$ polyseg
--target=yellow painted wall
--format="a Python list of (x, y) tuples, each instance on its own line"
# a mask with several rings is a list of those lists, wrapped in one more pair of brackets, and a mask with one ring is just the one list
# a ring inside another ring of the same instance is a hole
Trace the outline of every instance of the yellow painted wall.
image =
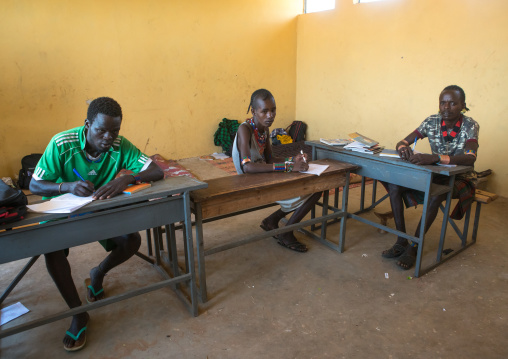
[(83, 124), (86, 114), (86, 100), (102, 96), (112, 96), (122, 105), (124, 116), (121, 133), (148, 154), (158, 153), (172, 159), (208, 154), (221, 149), (213, 145), (213, 134), (222, 118), (245, 120), (251, 92), (260, 87), (269, 88), (275, 95), (279, 111), (276, 124), (289, 124), (295, 117), (296, 75), (296, 17), (302, 10), (302, 1), (173, 0), (87, 0), (1, 0), (0, 9), (0, 176), (11, 176), (19, 170), (22, 156), (34, 152), (42, 152), (50, 139), (57, 132)]
[[(472, 110), (467, 114), (480, 123), (479, 155), (476, 164), (476, 170), (494, 169), (494, 175), (489, 178), (488, 189), (508, 197), (508, 162), (504, 157), (508, 126), (508, 0), (386, 0), (381, 2), (353, 5), (351, 0), (337, 0), (335, 10), (298, 16), (297, 45), (297, 88), (296, 117), (309, 123), (308, 138), (347, 136), (349, 132), (357, 131), (393, 148), (396, 142), (412, 131), (430, 114), (437, 113), (439, 92), (447, 85), (458, 84), (465, 90), (467, 106)], [(418, 144), (423, 150), (429, 147)]]

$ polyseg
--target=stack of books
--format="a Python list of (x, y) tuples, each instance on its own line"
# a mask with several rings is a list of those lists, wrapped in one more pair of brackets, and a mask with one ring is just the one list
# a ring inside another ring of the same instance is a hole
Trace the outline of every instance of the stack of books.
[(349, 144), (353, 141), (349, 139), (339, 139), (341, 138), (335, 139), (325, 139), (321, 138), (319, 141), (328, 145), (335, 146), (344, 146)]
[(378, 142), (374, 140), (355, 132), (350, 134), (349, 135), (353, 142), (345, 146), (344, 145), (344, 149), (351, 150), (357, 152), (371, 154), (376, 154), (381, 152), (384, 148), (384, 146), (380, 146)]

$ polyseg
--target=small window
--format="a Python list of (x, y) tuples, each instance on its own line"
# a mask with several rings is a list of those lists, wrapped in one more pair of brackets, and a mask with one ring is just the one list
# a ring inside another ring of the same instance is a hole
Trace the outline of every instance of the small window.
[(309, 13), (322, 11), (335, 9), (335, 0), (305, 0), (305, 13)]

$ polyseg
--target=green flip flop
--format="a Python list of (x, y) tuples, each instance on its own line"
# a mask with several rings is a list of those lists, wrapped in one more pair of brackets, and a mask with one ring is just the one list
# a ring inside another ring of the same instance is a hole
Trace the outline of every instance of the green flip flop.
[[(73, 347), (66, 347), (64, 344), (64, 349), (69, 352), (72, 352), (80, 350), (85, 346), (86, 342), (86, 335), (85, 330), (86, 332), (87, 328), (86, 326), (79, 331), (77, 335), (72, 334), (70, 331), (66, 331), (66, 335), (67, 335), (75, 341), (75, 343)], [(85, 334), (82, 339), (82, 342), (80, 342), (80, 337), (84, 332)]]
[[(104, 288), (100, 289), (101, 290), (95, 291), (95, 290), (91, 284), (91, 280), (90, 278), (86, 278), (84, 282), (85, 286), (87, 289), (86, 295), (86, 299), (88, 303), (92, 303), (98, 300), (97, 297), (100, 294), (104, 292)], [(90, 297), (89, 294), (88, 290), (89, 288), (91, 292), (93, 296), (94, 297)]]

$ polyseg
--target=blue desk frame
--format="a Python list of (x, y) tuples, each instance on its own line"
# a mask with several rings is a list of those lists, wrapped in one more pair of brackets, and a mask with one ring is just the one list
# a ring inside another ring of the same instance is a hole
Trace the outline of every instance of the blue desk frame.
[[(160, 264), (160, 240), (155, 240), (156, 259), (151, 262), (163, 276), (164, 280), (150, 285), (98, 301), (38, 319), (0, 331), (0, 338), (5, 337), (68, 317), (155, 290), (169, 286), (175, 289), (180, 289), (180, 283), (186, 283), (190, 292), (189, 299), (182, 291), (177, 291), (178, 296), (186, 302), (188, 308), (195, 317), (198, 313), (197, 292), (195, 279), (194, 258), (189, 191), (206, 188), (208, 184), (183, 176), (170, 178), (156, 182), (149, 188), (131, 195), (122, 195), (106, 200), (95, 201), (73, 213), (84, 215), (71, 218), (61, 214), (45, 214), (31, 213), (23, 220), (10, 225), (0, 226), (0, 264), (33, 257), (29, 264), (35, 260), (39, 255), (116, 236), (184, 221), (185, 227), (186, 260), (188, 270), (184, 273), (175, 273), (173, 278)], [(59, 219), (39, 225), (38, 222)], [(171, 239), (174, 243), (174, 232)]]
[[(419, 277), (462, 251), (476, 242), (474, 241), (468, 244), (462, 237), (462, 248), (456, 251), (450, 256), (443, 258), (442, 254), (449, 216), (453, 185), (456, 175), (470, 171), (472, 168), (468, 166), (444, 167), (440, 166), (419, 166), (399, 159), (350, 151), (338, 146), (330, 146), (317, 141), (309, 141), (305, 144), (312, 146), (312, 156), (313, 160), (329, 158), (361, 166), (355, 173), (362, 176), (361, 212), (365, 210), (363, 205), (364, 199), (365, 176), (379, 181), (383, 181), (425, 192), (422, 217), (422, 223), (419, 236), (415, 237), (361, 217), (357, 214), (348, 213), (347, 218), (351, 218), (410, 240), (419, 244), (414, 276)], [(444, 216), (442, 222), (439, 246), (435, 263), (422, 270), (421, 265), (425, 234), (424, 230), (429, 198), (432, 196), (447, 193), (446, 205), (442, 208)], [(434, 175), (444, 175), (449, 177), (448, 185), (437, 185), (432, 182)], [(341, 233), (339, 240), (339, 251), (344, 252), (345, 233)], [(372, 204), (368, 209), (373, 208), (386, 197), (375, 203), (375, 194), (373, 194)], [(466, 222), (470, 217), (468, 212)]]

